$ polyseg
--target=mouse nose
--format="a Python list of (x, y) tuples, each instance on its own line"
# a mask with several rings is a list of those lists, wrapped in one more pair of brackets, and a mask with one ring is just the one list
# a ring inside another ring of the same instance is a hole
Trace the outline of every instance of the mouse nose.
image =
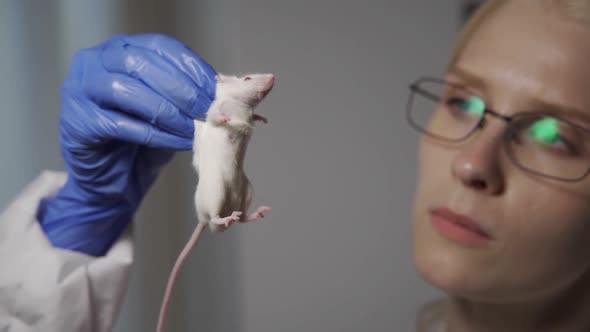
[(267, 92), (271, 90), (274, 85), (275, 79), (275, 78), (273, 74), (268, 74), (268, 78), (264, 88), (264, 92), (265, 90)]

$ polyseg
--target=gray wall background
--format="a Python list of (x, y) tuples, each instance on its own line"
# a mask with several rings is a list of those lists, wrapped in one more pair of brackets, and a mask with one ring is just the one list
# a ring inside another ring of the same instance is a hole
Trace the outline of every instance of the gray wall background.
[[(167, 1), (161, 0), (93, 1), (89, 0), (9, 1), (0, 2), (0, 39), (3, 45), (0, 55), (0, 98), (2, 105), (0, 128), (1, 174), (0, 206), (4, 206), (43, 169), (63, 169), (58, 142), (59, 87), (75, 49), (95, 44), (115, 33), (162, 32), (182, 40), (206, 59), (221, 73), (273, 72), (277, 78), (275, 89), (258, 110), (269, 118), (270, 125), (258, 125), (247, 155), (246, 168), (256, 190), (253, 206), (266, 204), (274, 208), (262, 222), (235, 226), (223, 234), (207, 234), (190, 258), (175, 291), (167, 325), (167, 331), (236, 331), (240, 332), (293, 331), (412, 331), (418, 306), (440, 295), (416, 275), (411, 258), (409, 217), (415, 177), (415, 153), (418, 137), (406, 124), (404, 114), (408, 82), (422, 75), (441, 75), (461, 13), (458, 2), (423, 0), (324, 0), (320, 1), (236, 0)], [(190, 166), (190, 153), (180, 153), (166, 169), (144, 202), (135, 224), (136, 263), (116, 331), (154, 330), (165, 281), (176, 257), (196, 224), (192, 203), (196, 177)]]

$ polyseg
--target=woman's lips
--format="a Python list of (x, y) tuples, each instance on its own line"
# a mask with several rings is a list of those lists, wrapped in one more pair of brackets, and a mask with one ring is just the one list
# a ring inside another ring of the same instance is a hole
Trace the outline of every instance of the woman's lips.
[(438, 208), (430, 211), (431, 221), (435, 229), (443, 236), (451, 240), (462, 244), (469, 247), (483, 247), (488, 245), (493, 239), (491, 235), (482, 228), (482, 226), (477, 223), (472, 219), (466, 216), (454, 212), (447, 208)]

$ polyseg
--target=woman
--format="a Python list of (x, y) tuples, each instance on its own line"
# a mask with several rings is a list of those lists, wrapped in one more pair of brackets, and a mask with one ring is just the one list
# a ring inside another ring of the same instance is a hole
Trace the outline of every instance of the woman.
[[(590, 261), (585, 253), (590, 251), (590, 178), (586, 177), (590, 166), (590, 64), (590, 1), (524, 1), (488, 1), (466, 26), (450, 62), (444, 83), (427, 79), (415, 84), (408, 114), (413, 126), (425, 132), (419, 152), (419, 175), (414, 210), (414, 257), (417, 270), (429, 282), (449, 294), (449, 300), (429, 305), (422, 314), (421, 328), (425, 331), (460, 331), (590, 331)], [(432, 100), (440, 100), (438, 107)]]
[[(590, 95), (588, 91), (590, 39), (590, 1), (498, 0), (487, 3), (474, 17), (462, 35), (445, 79), (425, 79), (414, 82), (408, 112), (411, 125), (425, 133), (420, 150), (420, 172), (414, 208), (414, 254), (417, 269), (427, 281), (449, 293), (449, 299), (427, 306), (419, 317), (422, 331), (589, 331), (590, 319), (584, 310), (590, 301), (590, 261), (583, 255), (590, 246), (590, 204), (590, 180), (585, 177), (590, 165), (589, 140)], [(119, 305), (131, 259), (129, 237), (119, 236), (163, 163), (170, 157), (157, 149), (146, 149), (145, 144), (161, 148), (187, 149), (186, 118), (201, 117), (215, 88), (208, 78), (214, 72), (195, 55), (165, 37), (118, 37), (75, 58), (71, 77), (66, 81), (61, 126), (63, 147), (69, 174), (65, 187), (57, 176), (46, 175), (29, 188), (0, 218), (0, 234), (7, 234), (0, 253), (11, 252), (11, 257), (0, 256), (4, 270), (9, 265), (10, 277), (0, 280), (2, 310), (14, 318), (5, 325), (45, 331), (109, 330)], [(118, 98), (144, 90), (151, 81), (157, 92), (177, 102), (158, 108), (163, 98), (147, 92), (139, 105), (136, 98)], [(49, 273), (42, 276), (26, 273), (28, 263), (46, 262)], [(128, 130), (95, 131), (97, 118), (108, 128), (112, 116)], [(176, 73), (167, 79), (176, 89), (157, 85), (156, 74)], [(40, 206), (37, 220), (34, 215), (41, 199), (59, 190), (56, 196)], [(126, 67), (139, 61), (148, 64), (149, 72)], [(79, 117), (86, 109), (97, 110), (93, 117)], [(138, 167), (137, 157), (150, 162), (148, 168)], [(71, 308), (74, 300), (78, 310), (69, 313), (58, 308)], [(128, 111), (137, 113), (132, 121), (123, 117)], [(124, 145), (111, 143), (113, 138), (130, 143)], [(156, 137), (144, 135), (161, 127)], [(41, 242), (46, 236), (55, 248)], [(133, 181), (114, 181), (122, 176)]]

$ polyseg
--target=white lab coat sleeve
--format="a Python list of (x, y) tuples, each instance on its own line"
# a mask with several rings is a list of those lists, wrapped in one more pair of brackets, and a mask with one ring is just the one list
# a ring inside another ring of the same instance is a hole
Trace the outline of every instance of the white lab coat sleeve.
[(82, 253), (52, 247), (42, 230), (36, 217), (37, 208), (41, 199), (55, 194), (64, 184), (66, 177), (64, 173), (45, 171), (20, 194), (0, 215), (0, 332), (32, 331), (53, 332), (71, 332), (75, 331), (94, 332), (110, 331), (119, 310), (126, 287), (133, 257), (133, 247), (129, 228), (104, 257), (93, 257)]

